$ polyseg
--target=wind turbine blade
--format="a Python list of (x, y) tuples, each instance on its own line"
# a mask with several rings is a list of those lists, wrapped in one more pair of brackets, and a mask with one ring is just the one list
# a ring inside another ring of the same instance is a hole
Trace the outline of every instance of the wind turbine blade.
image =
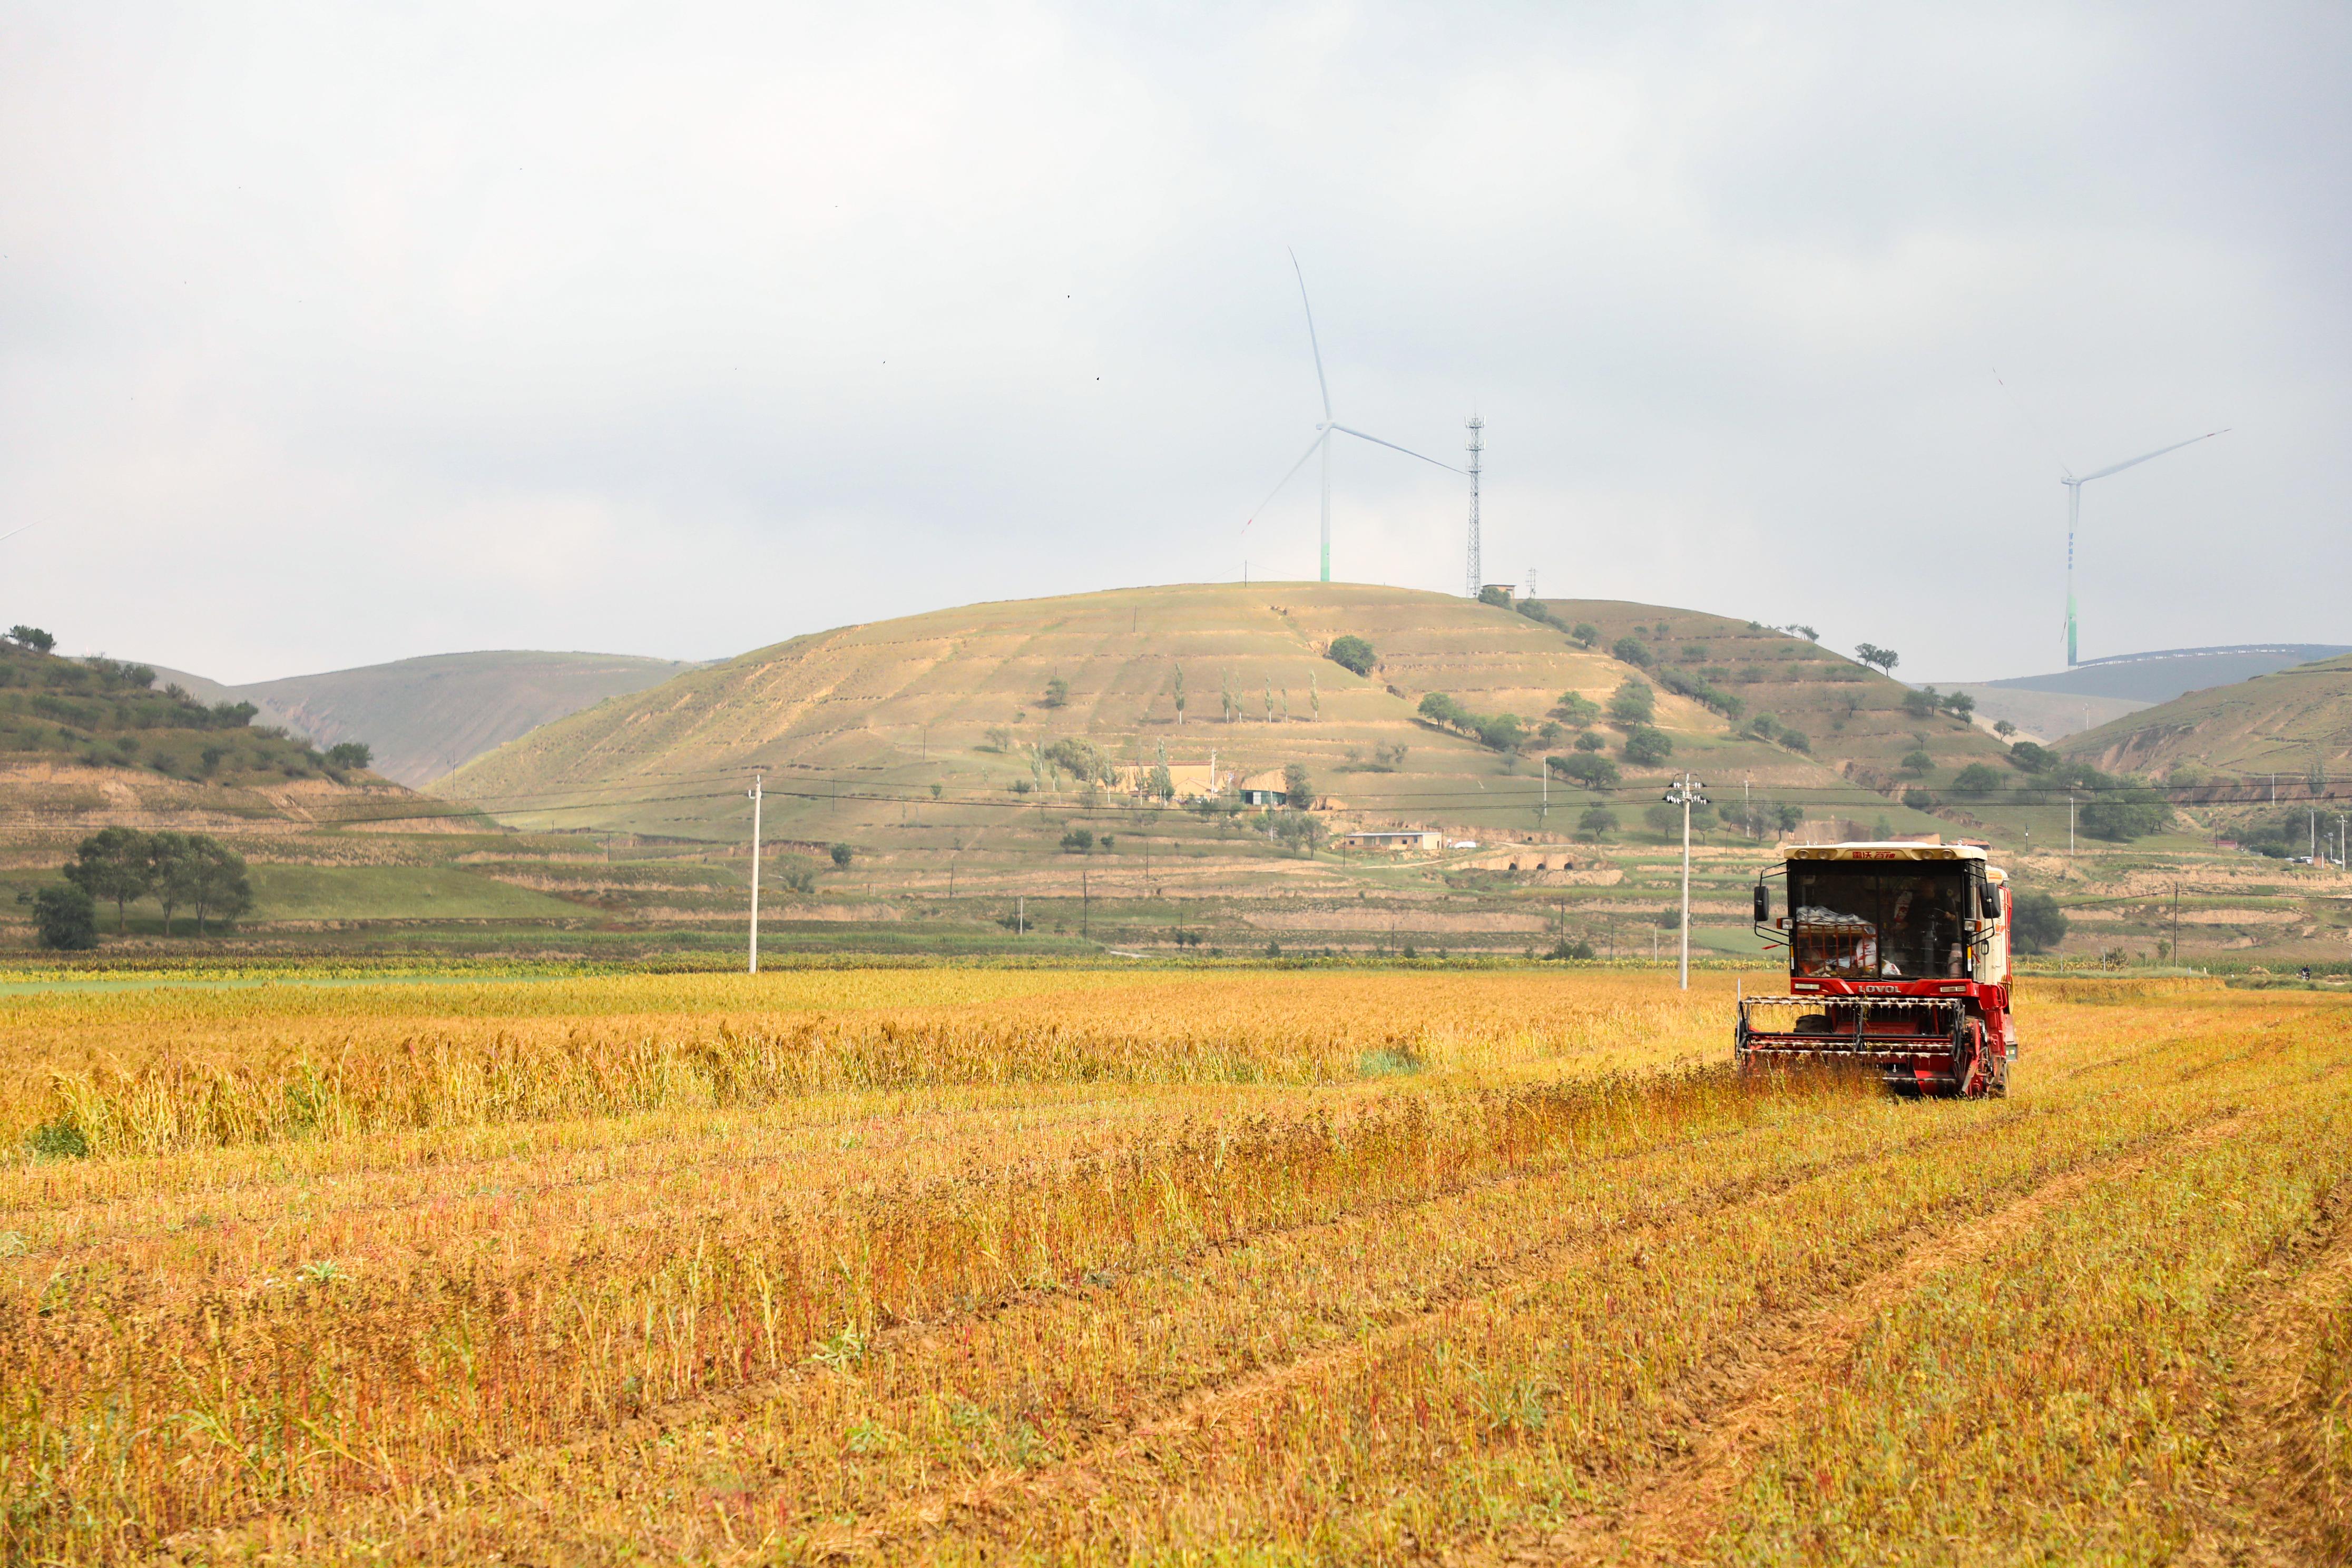
[(2112, 475), (2180, 448), (2224, 433), (2229, 433), (2229, 428), (2221, 429), (2191, 437), (2084, 476), (2082, 483)]
[(1257, 507), (1253, 509), (1244, 523), (1244, 530), (1254, 522), (1255, 514), (1272, 501), (1284, 487), (1328, 440), (1328, 430), (1316, 437), (1303, 455), (1282, 478)]
[(1302, 300), (1310, 336), (1310, 348), (1313, 353), (1322, 400), (1325, 420), (1328, 425), (1333, 416), (1328, 384), (1319, 355), (1319, 342), (1317, 338), (1302, 273), (1293, 250), (1288, 252), (1300, 287)]
[(1355, 429), (1334, 424), (1330, 428), (1416, 458), (1454, 473), (1462, 473), (1464, 470), (1396, 444)]

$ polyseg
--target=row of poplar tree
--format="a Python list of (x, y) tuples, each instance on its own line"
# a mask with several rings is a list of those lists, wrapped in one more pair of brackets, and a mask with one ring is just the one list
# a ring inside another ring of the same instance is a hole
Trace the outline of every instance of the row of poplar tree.
[(184, 909), (195, 916), (197, 935), (204, 936), (207, 921), (230, 921), (250, 910), (255, 901), (245, 859), (233, 849), (210, 835), (163, 830), (150, 832), (116, 826), (83, 838), (63, 869), (65, 887), (43, 889), (34, 898), (36, 925), (44, 946), (83, 949), (95, 945), (97, 908), (110, 901), (116, 909), (118, 934), (126, 929), (128, 903), (152, 895), (162, 906), (164, 934), (170, 935), (174, 914)]

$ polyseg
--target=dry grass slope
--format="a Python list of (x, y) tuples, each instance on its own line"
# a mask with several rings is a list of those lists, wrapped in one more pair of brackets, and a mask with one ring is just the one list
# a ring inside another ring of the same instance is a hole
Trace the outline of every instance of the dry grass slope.
[[(813, 837), (843, 832), (835, 787), (913, 793), (933, 784), (965, 800), (1026, 778), (1025, 748), (1077, 734), (1129, 763), (1206, 763), (1248, 771), (1303, 763), (1323, 790), (1374, 816), (1444, 821), (1487, 806), (1501, 769), (1495, 752), (1417, 720), (1420, 698), (1442, 691), (1480, 713), (1513, 712), (1532, 726), (1570, 689), (1601, 703), (1637, 669), (1609, 656), (1619, 628), (1674, 627), (1658, 650), (1669, 661), (1697, 653), (1692, 674), (1722, 659), (1752, 705), (1810, 732), (1813, 755), (1734, 737), (1727, 721), (1694, 700), (1660, 692), (1658, 723), (1675, 739), (1676, 756), (1757, 784), (1832, 784), (1848, 754), (1885, 768), (1916, 744), (1898, 686), (1799, 638), (1715, 616), (1612, 602), (1555, 601), (1562, 616), (1597, 620), (1606, 633), (1597, 651), (1518, 614), (1444, 595), (1350, 584), (1188, 584), (960, 608), (802, 637), (556, 722), (464, 768), (446, 789), (518, 825), (623, 828), (692, 837), (731, 837), (740, 831), (734, 794), (713, 784), (766, 767), (779, 833)], [(1322, 656), (1343, 633), (1367, 637), (1381, 661), (1367, 679)], [(1991, 753), (1990, 740), (1943, 721), (1930, 742), (1958, 761)], [(1394, 773), (1352, 768), (1349, 760), (1402, 743), (1412, 754)], [(887, 829), (900, 814), (891, 805), (852, 819)], [(1048, 680), (1068, 684), (1067, 707), (1043, 706)], [(1173, 698), (1180, 667), (1187, 686), (1186, 722), (1179, 726)], [(989, 732), (1009, 730), (1013, 747), (997, 751)]]

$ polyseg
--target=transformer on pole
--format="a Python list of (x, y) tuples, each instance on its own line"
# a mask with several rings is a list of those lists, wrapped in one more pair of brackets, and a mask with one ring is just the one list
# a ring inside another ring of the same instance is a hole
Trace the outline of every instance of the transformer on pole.
[(1479, 597), (1482, 586), (1480, 501), (1483, 443), (1483, 418), (1475, 414), (1465, 424), (1472, 437), (1465, 449), (1471, 454), (1467, 472), (1470, 481), (1465, 581), (1465, 596), (1474, 600)]

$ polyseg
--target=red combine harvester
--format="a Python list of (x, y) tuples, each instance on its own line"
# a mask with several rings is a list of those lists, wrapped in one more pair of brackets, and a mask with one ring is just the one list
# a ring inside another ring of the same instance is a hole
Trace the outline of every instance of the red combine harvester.
[[(1975, 845), (1853, 843), (1790, 848), (1785, 865), (1759, 875), (1754, 893), (1758, 933), (1790, 950), (1790, 995), (1743, 997), (1736, 1027), (1735, 1059), (1743, 1071), (1796, 1062), (1849, 1064), (1878, 1070), (1900, 1092), (1943, 1097), (1983, 1098), (2004, 1096), (2019, 1045), (2011, 1013), (2008, 877)], [(1785, 879), (1785, 911), (1774, 915), (1771, 880)]]

